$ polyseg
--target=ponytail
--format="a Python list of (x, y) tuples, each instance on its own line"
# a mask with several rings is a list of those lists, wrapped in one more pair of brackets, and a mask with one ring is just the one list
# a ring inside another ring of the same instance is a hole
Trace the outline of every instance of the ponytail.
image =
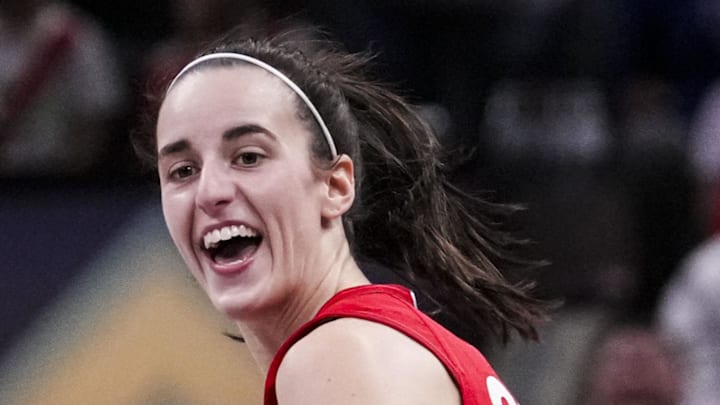
[(439, 310), (445, 310), (461, 320), (475, 320), (506, 342), (514, 329), (524, 338), (537, 339), (536, 325), (543, 319), (543, 304), (528, 294), (531, 285), (513, 286), (505, 280), (495, 263), (517, 268), (529, 264), (510, 255), (508, 251), (521, 242), (493, 227), (497, 220), (517, 210), (517, 206), (494, 204), (460, 190), (449, 181), (445, 166), (441, 161), (441, 147), (430, 127), (411, 106), (384, 86), (365, 80), (359, 80), (347, 72), (336, 80), (359, 125), (358, 132), (364, 178), (359, 191), (360, 204), (349, 215), (354, 234), (353, 249), (356, 255), (373, 260), (395, 270), (432, 300)]

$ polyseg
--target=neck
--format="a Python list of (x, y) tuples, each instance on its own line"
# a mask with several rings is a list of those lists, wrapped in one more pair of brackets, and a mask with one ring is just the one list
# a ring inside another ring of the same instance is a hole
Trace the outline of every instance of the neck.
[(305, 284), (277, 309), (245, 319), (236, 319), (236, 324), (256, 362), (265, 376), (272, 360), (282, 344), (297, 330), (304, 324), (312, 319), (326, 302), (339, 291), (352, 287), (370, 283), (351, 256), (347, 242), (344, 238), (336, 252), (324, 266), (326, 270), (323, 277), (317, 282)]

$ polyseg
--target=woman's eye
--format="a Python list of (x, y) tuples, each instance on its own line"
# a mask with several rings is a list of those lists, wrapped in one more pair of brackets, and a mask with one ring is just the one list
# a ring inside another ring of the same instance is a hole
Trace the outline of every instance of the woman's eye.
[(246, 166), (252, 166), (257, 165), (262, 158), (260, 154), (252, 152), (246, 152), (240, 154), (237, 159), (237, 163)]
[(183, 165), (171, 171), (170, 177), (177, 180), (183, 179), (191, 176), (197, 172), (196, 168), (190, 165)]

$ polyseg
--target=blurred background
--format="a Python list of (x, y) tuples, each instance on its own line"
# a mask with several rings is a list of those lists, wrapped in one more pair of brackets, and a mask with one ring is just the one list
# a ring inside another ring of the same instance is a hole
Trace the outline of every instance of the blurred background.
[(271, 25), (288, 16), (321, 26), (351, 51), (376, 51), (376, 74), (401, 88), (437, 129), (443, 143), (454, 152), (453, 179), (468, 191), (491, 191), (494, 201), (524, 203), (528, 208), (510, 224), (520, 235), (534, 241), (526, 255), (549, 260), (550, 265), (527, 274), (508, 274), (509, 279), (536, 279), (541, 296), (562, 299), (564, 303), (543, 331), (541, 343), (516, 343), (504, 348), (486, 339), (482, 330), (453, 325), (486, 353), (505, 381), (523, 404), (711, 404), (720, 396), (720, 285), (720, 0), (493, 0), (277, 1), (205, 0), (97, 2), (91, 1), (2, 0), (0, 9), (0, 404), (259, 404), (262, 381), (244, 348), (223, 335), (233, 329), (211, 309), (177, 257), (164, 229), (155, 179), (136, 162), (128, 135), (142, 126), (145, 90), (161, 77), (174, 74), (200, 45), (242, 21)]

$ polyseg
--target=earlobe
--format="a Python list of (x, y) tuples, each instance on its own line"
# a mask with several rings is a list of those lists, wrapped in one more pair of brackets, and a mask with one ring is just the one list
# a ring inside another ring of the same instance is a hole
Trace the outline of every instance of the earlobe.
[(341, 155), (330, 170), (326, 178), (327, 184), (327, 196), (322, 215), (326, 219), (333, 219), (341, 216), (351, 208), (355, 197), (354, 166), (352, 160), (346, 155)]

